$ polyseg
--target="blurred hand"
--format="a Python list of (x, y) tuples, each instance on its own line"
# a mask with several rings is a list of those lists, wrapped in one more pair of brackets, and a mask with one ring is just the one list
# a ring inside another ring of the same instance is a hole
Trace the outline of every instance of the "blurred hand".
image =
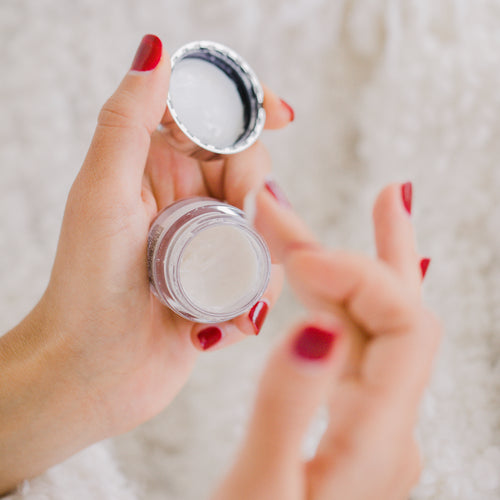
[[(150, 291), (145, 257), (148, 229), (157, 212), (179, 199), (191, 196), (212, 196), (241, 207), (248, 191), (261, 188), (271, 167), (269, 156), (260, 141), (244, 152), (208, 164), (183, 156), (171, 148), (156, 127), (164, 118), (170, 73), (169, 57), (158, 38), (148, 34), (142, 41), (131, 68), (115, 93), (102, 108), (89, 152), (69, 194), (56, 257), (48, 287), (41, 301), (21, 324), (1, 339), (0, 348), (5, 383), (0, 388), (3, 404), (0, 437), (0, 487), (33, 475), (95, 441), (129, 430), (155, 415), (169, 403), (185, 382), (200, 349), (209, 347), (203, 325), (195, 324), (177, 316), (156, 300)], [(218, 325), (220, 340), (214, 348), (224, 346), (256, 333), (268, 308), (274, 303), (281, 288), (281, 269), (276, 269), (258, 312)], [(290, 110), (271, 91), (265, 90), (266, 128), (280, 128), (292, 121)]]
[[(339, 251), (331, 252), (323, 249), (310, 237), (298, 218), (286, 207), (277, 205), (267, 194), (260, 198), (261, 228), (280, 235), (286, 271), (293, 288), (312, 311), (312, 321), (295, 327), (274, 351), (264, 372), (247, 435), (235, 464), (213, 497), (214, 500), (346, 500), (400, 500), (407, 498), (420, 473), (420, 458), (414, 435), (419, 402), (428, 381), (442, 326), (423, 304), (420, 295), (421, 282), (428, 260), (421, 261), (415, 249), (413, 229), (410, 220), (411, 186), (388, 186), (378, 198), (374, 212), (378, 258), (374, 259)], [(329, 410), (328, 427), (313, 458), (306, 462), (301, 454), (303, 440), (313, 417), (323, 402)]]

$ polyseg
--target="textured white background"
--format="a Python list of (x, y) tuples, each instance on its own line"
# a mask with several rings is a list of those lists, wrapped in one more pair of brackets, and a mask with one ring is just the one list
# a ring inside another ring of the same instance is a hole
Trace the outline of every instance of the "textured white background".
[[(420, 426), (425, 469), (414, 499), (487, 500), (500, 498), (500, 177), (500, 2), (495, 0), (140, 0), (1, 0), (0, 13), (0, 331), (5, 331), (29, 311), (46, 287), (67, 193), (86, 151), (99, 108), (126, 72), (142, 34), (156, 32), (170, 51), (186, 42), (204, 38), (223, 42), (243, 54), (265, 81), (296, 108), (296, 121), (287, 131), (264, 134), (275, 161), (275, 174), (296, 208), (328, 244), (372, 253), (370, 211), (376, 193), (386, 182), (414, 180), (414, 214), (420, 250), (433, 259), (425, 285), (427, 299), (446, 323), (446, 334), (430, 390), (424, 401)], [(187, 386), (167, 411), (134, 432), (113, 441), (116, 461), (102, 444), (93, 447), (24, 486), (14, 498), (51, 499), (203, 499), (228, 462), (241, 434), (260, 367), (273, 341), (298, 314), (290, 296), (285, 294), (259, 337), (219, 353), (204, 355)], [(127, 485), (115, 462), (135, 487)]]

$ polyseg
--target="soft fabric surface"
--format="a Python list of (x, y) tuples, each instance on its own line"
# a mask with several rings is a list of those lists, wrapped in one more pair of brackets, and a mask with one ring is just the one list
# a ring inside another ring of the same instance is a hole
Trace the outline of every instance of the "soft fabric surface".
[[(387, 182), (414, 180), (414, 218), (421, 252), (433, 258), (425, 286), (426, 299), (445, 321), (446, 333), (431, 386), (423, 403), (419, 429), (425, 468), (413, 499), (500, 499), (500, 239), (499, 234), (500, 150), (500, 2), (496, 0), (273, 0), (238, 1), (234, 0), (71, 0), (3, 0), (0, 4), (1, 61), (0, 114), (0, 331), (5, 331), (30, 310), (46, 286), (56, 246), (66, 196), (88, 146), (99, 108), (127, 70), (142, 33), (158, 33), (171, 51), (189, 40), (211, 39), (225, 43), (247, 57), (262, 79), (295, 106), (296, 122), (285, 131), (263, 136), (274, 157), (276, 176), (294, 204), (327, 244), (373, 253), (370, 211), (377, 191)], [(114, 457), (105, 445), (96, 445), (30, 482), (9, 498), (42, 499), (162, 499), (201, 500), (226, 467), (242, 433), (260, 368), (271, 345), (297, 315), (295, 304), (287, 292), (269, 318), (261, 335), (223, 352), (204, 355), (184, 390), (165, 413), (130, 434), (113, 440)]]

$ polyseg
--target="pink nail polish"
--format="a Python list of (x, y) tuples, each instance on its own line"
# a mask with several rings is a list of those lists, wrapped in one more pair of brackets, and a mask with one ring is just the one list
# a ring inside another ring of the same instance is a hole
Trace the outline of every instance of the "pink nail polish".
[(290, 116), (290, 122), (293, 122), (295, 117), (295, 113), (294, 110), (285, 100), (281, 99), (280, 100), (280, 101), (284, 108), (286, 108)]
[(149, 34), (144, 36), (137, 50), (130, 70), (139, 71), (149, 71), (155, 69), (161, 59), (162, 51), (162, 42), (157, 36)]
[(222, 331), (217, 327), (209, 327), (200, 331), (197, 336), (201, 346), (203, 350), (207, 350), (218, 342), (219, 342), (222, 337)]
[(421, 273), (422, 275), (422, 281), (425, 277), (431, 260), (430, 258), (422, 258), (420, 262)]
[(265, 183), (265, 187), (268, 192), (275, 198), (280, 205), (287, 208), (291, 208), (291, 205), (288, 199), (282, 190), (276, 182), (272, 179), (268, 179)]
[(408, 183), (404, 183), (401, 187), (401, 191), (403, 204), (407, 212), (411, 215), (412, 207), (412, 183), (410, 182), (406, 182)]
[(268, 313), (269, 308), (268, 304), (264, 301), (258, 301), (252, 308), (249, 313), (249, 318), (254, 328), (255, 335), (258, 335), (262, 327), (266, 317)]
[(337, 334), (333, 332), (327, 331), (313, 326), (309, 326), (304, 328), (297, 338), (293, 347), (294, 352), (302, 359), (311, 360), (320, 360), (328, 357), (333, 347)]

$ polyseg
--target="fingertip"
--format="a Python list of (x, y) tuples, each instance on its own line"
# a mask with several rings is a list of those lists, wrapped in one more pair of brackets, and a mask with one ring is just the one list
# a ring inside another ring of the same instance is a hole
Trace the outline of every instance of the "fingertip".
[(375, 202), (373, 210), (373, 215), (375, 222), (378, 220), (389, 211), (395, 210), (399, 211), (404, 208), (402, 197), (402, 184), (397, 183), (393, 183), (384, 187), (380, 192)]
[(264, 106), (266, 113), (265, 129), (279, 129), (283, 128), (295, 120), (295, 113), (293, 108), (283, 99), (279, 97), (267, 87), (263, 85), (264, 93)]
[(421, 278), (417, 271), (418, 257), (416, 249), (416, 242), (415, 233), (411, 217), (412, 199), (413, 190), (411, 182), (400, 184), (392, 184), (384, 188), (379, 195), (374, 205), (373, 216), (375, 228), (375, 237), (378, 256), (395, 270), (413, 289), (418, 290)]
[(422, 281), (423, 281), (427, 273), (429, 266), (431, 262), (431, 259), (427, 257), (425, 257), (420, 260), (420, 268), (422, 277)]
[[(248, 312), (237, 318), (220, 323), (214, 324), (195, 324), (192, 329), (191, 334), (191, 341), (194, 347), (200, 351), (212, 351), (219, 350), (240, 342), (250, 336), (254, 338), (253, 329), (248, 317)], [(245, 323), (244, 328), (238, 323), (242, 317)]]
[(137, 81), (137, 77), (142, 77), (140, 81), (148, 83), (150, 93), (155, 91), (154, 87), (158, 85), (165, 96), (165, 106), (166, 104), (166, 96), (168, 92), (169, 82), (171, 71), (171, 59), (161, 40), (158, 36), (151, 34), (147, 34), (142, 39), (137, 49), (128, 72), (124, 80)]
[(263, 296), (252, 306), (248, 312), (237, 317), (232, 322), (237, 329), (244, 335), (255, 336), (259, 335), (264, 325), (266, 319), (269, 313), (276, 302), (281, 292), (284, 281), (284, 271), (283, 266), (279, 265), (273, 264), (271, 268), (271, 276), (269, 284)]
[(213, 348), (219, 344), (223, 337), (222, 329), (217, 325), (201, 325), (199, 329), (193, 330), (191, 338), (192, 338), (192, 342), (195, 348), (201, 351), (205, 351), (209, 350)]
[(339, 336), (339, 332), (338, 328), (334, 328), (322, 326), (315, 324), (306, 324), (301, 327), (292, 342), (291, 347), (292, 356), (302, 362), (323, 362), (328, 360), (332, 355), (336, 341)]
[(412, 208), (413, 186), (411, 182), (407, 182), (401, 185), (401, 194), (403, 205), (409, 216), (410, 214), (411, 216)]
[(268, 301), (264, 299), (265, 300), (259, 300), (250, 310), (248, 314), (248, 319), (252, 327), (254, 335), (258, 335), (262, 328), (269, 311), (269, 305)]
[[(276, 183), (272, 186), (268, 184), (265, 189), (261, 189), (256, 198), (256, 208), (254, 220), (254, 226), (265, 239), (269, 247), (273, 263), (282, 263), (286, 253), (289, 248), (296, 246), (314, 245), (318, 243), (315, 236), (298, 215), (284, 200), (285, 198), (277, 199)], [(273, 194), (270, 189), (271, 186), (274, 192)]]
[(163, 46), (160, 38), (152, 34), (148, 34), (143, 36), (143, 37), (136, 52), (130, 68), (130, 71), (145, 72), (154, 70), (160, 62), (163, 56)]

